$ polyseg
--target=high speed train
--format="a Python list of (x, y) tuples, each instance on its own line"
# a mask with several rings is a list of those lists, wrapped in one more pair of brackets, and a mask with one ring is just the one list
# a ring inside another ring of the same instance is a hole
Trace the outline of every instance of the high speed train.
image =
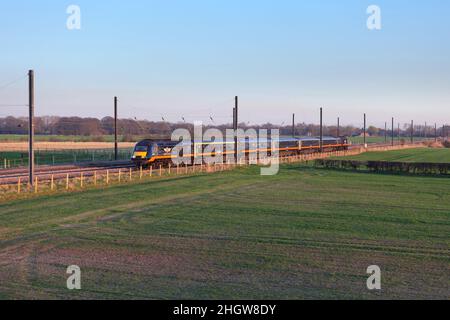
[[(147, 139), (139, 142), (135, 146), (131, 160), (137, 166), (142, 167), (154, 165), (162, 165), (169, 164), (174, 158), (193, 159), (195, 155), (198, 157), (213, 156), (217, 153), (222, 153), (226, 157), (233, 157), (234, 153), (234, 141), (202, 142), (191, 141), (182, 143), (183, 150), (191, 150), (187, 155), (182, 152), (176, 155), (172, 154), (173, 148), (181, 143), (180, 142), (168, 140), (153, 140)], [(263, 141), (268, 148), (259, 149), (257, 142), (247, 139), (238, 141), (238, 143), (246, 144), (242, 148), (241, 152), (247, 156), (253, 153), (259, 153), (270, 154), (275, 151), (278, 151), (280, 156), (296, 155), (304, 153), (309, 153), (320, 152), (320, 138), (314, 137), (301, 137), (297, 138), (280, 138), (277, 150), (271, 148), (271, 140)], [(324, 152), (329, 151), (347, 150), (350, 145), (347, 137), (323, 137), (322, 148)], [(221, 145), (223, 147), (216, 147), (217, 151), (209, 152), (205, 151), (206, 147), (212, 144)], [(261, 146), (261, 140), (259, 142)]]

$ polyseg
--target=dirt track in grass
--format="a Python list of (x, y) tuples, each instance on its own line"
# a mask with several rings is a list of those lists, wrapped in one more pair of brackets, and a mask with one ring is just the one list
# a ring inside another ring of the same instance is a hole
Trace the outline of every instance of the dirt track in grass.
[[(325, 299), (377, 299), (400, 298), (448, 299), (450, 295), (450, 180), (441, 178), (393, 176), (325, 171), (299, 165), (285, 165), (278, 176), (261, 178), (257, 168), (238, 169), (232, 172), (168, 179), (68, 194), (48, 196), (0, 205), (0, 298), (139, 299)], [(382, 292), (369, 292), (366, 288), (366, 268), (374, 263), (382, 268)], [(74, 292), (66, 289), (66, 267), (75, 264), (82, 269), (82, 290)]]

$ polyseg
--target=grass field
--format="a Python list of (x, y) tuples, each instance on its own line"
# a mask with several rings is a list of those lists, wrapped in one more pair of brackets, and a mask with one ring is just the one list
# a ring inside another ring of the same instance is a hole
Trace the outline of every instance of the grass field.
[[(49, 196), (15, 202), (0, 204), (0, 298), (62, 298), (225, 299), (315, 299), (359, 298), (368, 299), (409, 298), (449, 299), (450, 293), (450, 179), (425, 177), (397, 176), (327, 171), (297, 164), (282, 166), (280, 175), (263, 178), (256, 167), (238, 169), (232, 172), (163, 179), (144, 183)], [(376, 264), (382, 269), (382, 292), (369, 292), (366, 288), (366, 267)], [(77, 264), (82, 269), (82, 290), (73, 292), (66, 289), (66, 267)]]
[[(84, 162), (95, 161), (107, 161), (114, 160), (114, 149), (99, 149), (85, 150), (81, 149), (81, 150), (48, 150), (43, 151), (37, 150), (35, 153), (35, 161), (36, 165), (43, 165), (64, 164)], [(4, 165), (4, 159), (8, 160), (11, 167), (28, 166), (28, 152), (0, 152), (0, 167)], [(129, 160), (131, 157), (132, 149), (119, 149), (118, 156), (119, 160)]]
[[(61, 135), (35, 135), (35, 141), (58, 142), (72, 141), (73, 142), (88, 142), (95, 141), (114, 142), (114, 135), (94, 136), (83, 136), (67, 135), (69, 136)], [(0, 142), (11, 142), (28, 141), (28, 135), (8, 134), (0, 134)], [(119, 138), (122, 140), (122, 137)]]
[(444, 163), (450, 163), (450, 148), (418, 148), (416, 149), (412, 149), (400, 150), (384, 152), (368, 152), (358, 155), (339, 158), (342, 159), (346, 159), (364, 161), (382, 161), (405, 162), (421, 162)]
[[(384, 136), (375, 136), (371, 137), (366, 137), (366, 143), (370, 144), (375, 143), (385, 143), (385, 140)], [(363, 144), (364, 140), (364, 138), (362, 137), (349, 137), (349, 140), (354, 144)], [(397, 139), (394, 141), (398, 142), (399, 140)], [(388, 142), (392, 141), (388, 139)]]
[[(366, 143), (369, 144), (380, 143), (384, 144), (386, 141), (384, 136), (373, 136), (369, 137), (366, 137)], [(364, 142), (364, 138), (362, 137), (349, 137), (349, 140), (354, 144), (363, 144)], [(410, 141), (410, 137), (402, 137), (398, 138), (397, 135), (394, 139), (394, 144), (398, 144), (403, 141), (404, 142), (409, 143)], [(425, 139), (424, 137), (414, 137), (414, 141), (422, 141), (427, 140), (434, 141), (434, 139), (430, 138)], [(390, 144), (391, 142), (391, 138), (389, 135), (387, 138), (387, 143)]]
[[(35, 135), (35, 141), (38, 142), (114, 142), (114, 135), (90, 136), (68, 135)], [(21, 142), (28, 141), (28, 135), (4, 134), (0, 134), (0, 142)], [(119, 135), (118, 140), (120, 141), (131, 140), (129, 142), (133, 142), (137, 141), (141, 139), (150, 138), (161, 138), (157, 135), (150, 135), (142, 136), (138, 135), (132, 136), (127, 136)]]

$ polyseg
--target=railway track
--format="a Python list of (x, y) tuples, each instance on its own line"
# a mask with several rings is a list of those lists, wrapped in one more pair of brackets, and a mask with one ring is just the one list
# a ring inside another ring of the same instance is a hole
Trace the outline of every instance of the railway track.
[[(36, 168), (35, 175), (41, 181), (50, 180), (53, 176), (53, 179), (64, 179), (68, 176), (71, 178), (79, 176), (82, 174), (86, 177), (93, 176), (95, 172), (108, 171), (111, 173), (116, 173), (124, 169), (131, 169), (136, 170), (135, 166), (129, 161), (122, 161), (118, 162), (103, 162), (80, 165), (40, 166)], [(0, 185), (6, 185), (17, 184), (19, 177), (22, 183), (28, 183), (28, 168), (18, 168), (16, 169), (0, 169)], [(390, 144), (379, 143), (375, 144), (371, 144), (368, 149), (374, 149), (378, 147), (383, 147), (390, 146)], [(359, 144), (350, 146), (349, 151), (363, 147)], [(420, 144), (420, 142), (416, 142), (415, 144)]]

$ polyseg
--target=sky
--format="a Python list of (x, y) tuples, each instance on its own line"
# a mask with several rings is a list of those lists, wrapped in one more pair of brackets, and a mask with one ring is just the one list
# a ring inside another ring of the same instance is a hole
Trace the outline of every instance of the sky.
[[(58, 0), (17, 0), (0, 2), (0, 117), (8, 115), (26, 115), (27, 93), (26, 70), (33, 69), (36, 74), (36, 115), (102, 117), (112, 115), (114, 95), (119, 97), (119, 116), (125, 118), (177, 121), (197, 121), (221, 123), (231, 123), (234, 95), (240, 98), (240, 121), (253, 123), (290, 123), (293, 112), (298, 122), (318, 123), (319, 108), (324, 107), (324, 124), (333, 124), (339, 115), (343, 124), (361, 125), (364, 112), (370, 124), (382, 126), (393, 117), (400, 122), (450, 123), (450, 0), (341, 0), (244, 0), (147, 0), (143, 1), (87, 0), (62, 1)], [(66, 11), (69, 5), (78, 5), (81, 10), (81, 30), (69, 30), (66, 25), (69, 15)], [(381, 10), (381, 30), (369, 30), (366, 23), (369, 16), (366, 11), (369, 5), (377, 5)], [(11, 86), (3, 86), (15, 80)]]

